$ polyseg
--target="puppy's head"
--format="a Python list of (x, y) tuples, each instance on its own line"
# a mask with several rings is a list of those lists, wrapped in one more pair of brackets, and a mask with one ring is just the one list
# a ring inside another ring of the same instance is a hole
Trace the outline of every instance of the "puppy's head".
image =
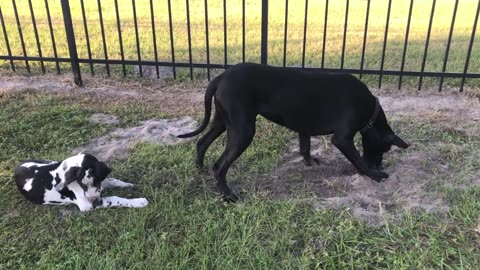
[(111, 173), (111, 169), (103, 162), (100, 161), (92, 155), (88, 154), (85, 154), (82, 164), (82, 168), (85, 172), (85, 176), (81, 180), (83, 184), (92, 186), (97, 187), (101, 187), (101, 182), (105, 180), (107, 176)]
[(381, 108), (379, 114), (372, 127), (362, 132), (363, 159), (367, 162), (369, 168), (380, 169), (381, 167), (384, 153), (388, 152), (391, 148), (394, 145), (403, 149), (407, 149), (408, 144), (395, 134), (387, 122), (385, 115)]
[(77, 181), (80, 186), (85, 192), (87, 197), (99, 197), (102, 191), (101, 184), (111, 172), (111, 170), (105, 163), (100, 161), (92, 155), (88, 154), (82, 154), (77, 156), (78, 164), (74, 164), (77, 166), (72, 166), (66, 173), (66, 178), (68, 183), (72, 182)]

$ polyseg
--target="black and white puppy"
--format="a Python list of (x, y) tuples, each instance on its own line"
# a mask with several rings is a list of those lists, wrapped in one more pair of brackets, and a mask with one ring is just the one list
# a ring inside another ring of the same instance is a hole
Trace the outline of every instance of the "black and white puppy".
[(113, 178), (107, 178), (111, 170), (105, 163), (97, 160), (93, 155), (87, 154), (79, 154), (68, 158), (60, 162), (44, 160), (30, 160), (22, 162), (15, 170), (15, 181), (20, 191), (27, 199), (36, 204), (53, 205), (58, 205), (75, 204), (79, 207), (80, 211), (89, 211), (97, 208), (120, 207), (133, 207), (138, 208), (147, 206), (148, 202), (145, 198), (127, 199), (115, 196), (107, 197), (101, 197), (104, 188), (113, 187), (130, 187), (134, 184), (124, 182)]

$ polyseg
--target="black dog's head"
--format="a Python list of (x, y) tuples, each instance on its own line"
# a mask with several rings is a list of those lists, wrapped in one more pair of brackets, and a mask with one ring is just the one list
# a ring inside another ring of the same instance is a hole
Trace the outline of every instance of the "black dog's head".
[(382, 109), (380, 107), (380, 111), (373, 125), (365, 131), (361, 132), (362, 136), (363, 158), (367, 163), (370, 168), (377, 169), (381, 169), (382, 161), (384, 153), (390, 150), (392, 145), (399, 147), (404, 149), (408, 147), (408, 144), (395, 134), (387, 122), (385, 115)]

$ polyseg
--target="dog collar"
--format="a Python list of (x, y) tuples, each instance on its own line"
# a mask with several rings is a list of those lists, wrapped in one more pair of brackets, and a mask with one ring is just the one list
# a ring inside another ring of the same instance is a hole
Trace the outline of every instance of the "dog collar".
[(366, 131), (372, 127), (377, 117), (380, 110), (380, 106), (378, 98), (375, 96), (374, 95), (375, 99), (375, 106), (374, 111), (371, 117), (365, 127), (361, 129), (361, 132), (365, 132)]

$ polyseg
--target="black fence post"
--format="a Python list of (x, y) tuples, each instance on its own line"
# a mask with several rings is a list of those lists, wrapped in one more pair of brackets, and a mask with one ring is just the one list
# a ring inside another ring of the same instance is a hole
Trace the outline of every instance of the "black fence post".
[(65, 26), (66, 34), (69, 50), (71, 62), (74, 79), (75, 84), (79, 86), (83, 86), (79, 64), (76, 46), (74, 31), (72, 21), (69, 4), (69, 0), (61, 0), (62, 10), (64, 21)]
[(262, 13), (261, 18), (262, 22), (261, 31), (261, 64), (267, 64), (268, 53), (267, 49), (268, 41), (268, 0), (262, 0)]

